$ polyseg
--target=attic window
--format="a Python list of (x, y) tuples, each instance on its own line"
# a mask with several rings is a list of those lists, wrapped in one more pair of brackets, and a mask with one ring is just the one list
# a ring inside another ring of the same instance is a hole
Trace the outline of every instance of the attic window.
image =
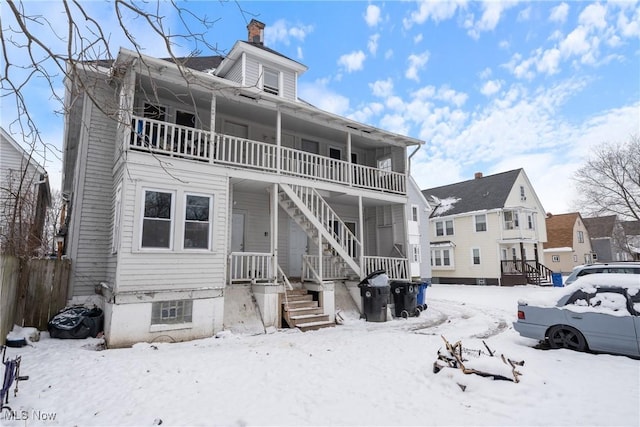
[(268, 68), (263, 68), (263, 90), (268, 93), (276, 95), (279, 95), (279, 72)]

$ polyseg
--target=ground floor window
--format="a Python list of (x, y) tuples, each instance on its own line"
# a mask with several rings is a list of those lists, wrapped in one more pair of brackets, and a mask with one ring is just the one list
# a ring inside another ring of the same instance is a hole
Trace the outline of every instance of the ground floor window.
[(172, 300), (170, 301), (152, 302), (152, 311), (151, 324), (173, 324), (190, 323), (192, 320), (192, 316), (193, 300)]
[(431, 249), (431, 265), (435, 267), (442, 266), (448, 266), (446, 267), (452, 266), (452, 249), (445, 249), (440, 248), (436, 249)]
[(481, 261), (480, 260), (480, 249), (478, 248), (473, 248), (472, 251), (472, 261), (474, 265), (480, 265)]
[(171, 248), (172, 243), (173, 211), (173, 194), (169, 192), (146, 190), (145, 194), (143, 220), (141, 248)]

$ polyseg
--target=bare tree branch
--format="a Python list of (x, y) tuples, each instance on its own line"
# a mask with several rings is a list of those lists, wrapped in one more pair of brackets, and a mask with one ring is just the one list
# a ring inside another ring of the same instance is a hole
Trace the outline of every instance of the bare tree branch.
[(633, 135), (624, 143), (610, 143), (597, 148), (591, 158), (575, 174), (574, 178), (580, 197), (578, 204), (582, 211), (592, 215), (617, 214), (623, 219), (633, 219), (640, 220), (640, 139), (637, 135)]

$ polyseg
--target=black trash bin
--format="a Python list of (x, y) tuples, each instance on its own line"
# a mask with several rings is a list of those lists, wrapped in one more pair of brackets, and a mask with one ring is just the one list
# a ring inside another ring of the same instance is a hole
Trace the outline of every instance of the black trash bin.
[(395, 317), (402, 317), (407, 318), (411, 316), (419, 317), (422, 309), (418, 307), (417, 300), (419, 289), (419, 284), (410, 282), (398, 281), (392, 281), (390, 284), (391, 294), (392, 292), (395, 308)]
[(389, 298), (390, 289), (389, 284), (389, 279), (384, 270), (377, 270), (369, 275), (359, 283), (360, 291), (362, 300), (363, 314), (366, 321), (375, 322), (383, 322), (387, 321), (387, 306)]

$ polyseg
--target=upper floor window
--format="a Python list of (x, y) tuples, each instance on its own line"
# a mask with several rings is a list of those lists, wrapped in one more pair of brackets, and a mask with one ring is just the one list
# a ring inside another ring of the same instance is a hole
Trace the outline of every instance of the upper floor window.
[(577, 234), (578, 242), (580, 243), (584, 243), (584, 235), (583, 231), (578, 231)]
[(533, 230), (535, 228), (534, 215), (535, 214), (528, 214), (527, 217), (527, 225), (529, 230)]
[(514, 211), (504, 211), (503, 216), (504, 214), (504, 228), (508, 230), (519, 228), (518, 213)]
[(488, 230), (487, 229), (487, 223), (486, 214), (481, 214), (479, 215), (475, 215), (475, 228), (476, 232), (480, 232)]
[(520, 193), (521, 201), (525, 201), (526, 199), (525, 188), (524, 186), (520, 186)]
[(436, 227), (436, 236), (443, 236), (448, 235), (446, 236), (452, 235), (454, 234), (453, 221), (454, 220), (448, 220), (444, 221), (439, 221), (435, 223)]
[(418, 222), (418, 206), (414, 205), (411, 206), (412, 221), (417, 222)]
[(421, 256), (420, 245), (412, 245), (412, 261), (415, 262), (420, 262)]
[(171, 248), (172, 243), (173, 215), (173, 194), (170, 192), (165, 192), (149, 190), (145, 190), (144, 208), (142, 230), (141, 247), (146, 248)]
[(210, 245), (210, 233), (212, 198), (208, 196), (186, 195), (185, 213), (184, 236), (184, 249), (209, 249)]
[(552, 262), (560, 262), (560, 258), (559, 255), (552, 255)]
[(263, 90), (268, 93), (276, 95), (280, 95), (280, 77), (279, 72), (265, 67), (263, 70)]

